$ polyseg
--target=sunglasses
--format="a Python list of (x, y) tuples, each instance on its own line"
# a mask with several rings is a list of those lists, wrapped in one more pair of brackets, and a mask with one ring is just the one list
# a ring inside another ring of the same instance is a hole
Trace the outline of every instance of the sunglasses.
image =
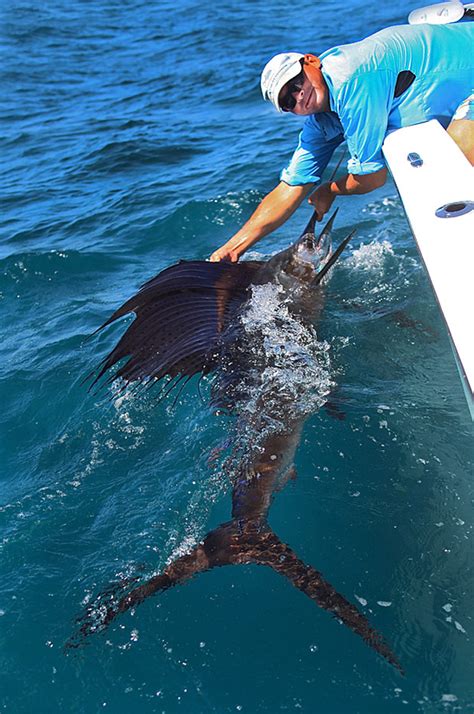
[(285, 92), (283, 98), (279, 100), (279, 104), (283, 112), (290, 112), (296, 107), (296, 100), (293, 94), (301, 90), (305, 80), (305, 74), (303, 69), (299, 74), (285, 85)]

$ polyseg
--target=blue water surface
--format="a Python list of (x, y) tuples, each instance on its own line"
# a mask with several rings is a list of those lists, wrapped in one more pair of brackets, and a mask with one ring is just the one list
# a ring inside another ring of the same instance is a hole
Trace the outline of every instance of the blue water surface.
[[(404, 678), (355, 636), (274, 572), (255, 566), (216, 569), (144, 603), (73, 653), (63, 650), (79, 614), (98, 592), (125, 577), (149, 577), (231, 515), (227, 476), (213, 459), (229, 432), (229, 418), (214, 415), (206, 403), (208, 385), (190, 384), (175, 403), (158, 403), (151, 391), (140, 397), (113, 392), (90, 394), (83, 382), (124, 329), (120, 323), (90, 340), (85, 339), (146, 279), (181, 258), (205, 258), (240, 226), (277, 178), (293, 148), (300, 123), (296, 117), (280, 117), (261, 99), (257, 77), (266, 59), (284, 48), (317, 52), (403, 21), (416, 3), (250, 1), (209, 3), (129, 0), (11, 0), (1, 5), (1, 105), (0, 292), (1, 464), (0, 699), (3, 711), (15, 713), (178, 712), (193, 714), (305, 712), (312, 714), (382, 714), (474, 711), (472, 620), (473, 430), (447, 336), (392, 182), (370, 195), (340, 200), (336, 240), (357, 228), (351, 247), (333, 272), (318, 337), (328, 345), (331, 375), (345, 420), (323, 408), (308, 419), (296, 460), (297, 479), (277, 495), (269, 519), (276, 533), (362, 609), (390, 643), (406, 670)], [(291, 221), (257, 247), (260, 258), (284, 247), (298, 235), (310, 212), (303, 206)]]

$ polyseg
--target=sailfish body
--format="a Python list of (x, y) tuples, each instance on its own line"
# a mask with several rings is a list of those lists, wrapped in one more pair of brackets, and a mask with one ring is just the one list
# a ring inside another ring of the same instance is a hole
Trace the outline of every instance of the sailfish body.
[(266, 367), (264, 350), (253, 350), (241, 325), (253, 291), (268, 284), (277, 285), (286, 311), (299, 324), (312, 324), (323, 307), (322, 280), (350, 240), (352, 233), (332, 253), (330, 233), (335, 213), (316, 240), (314, 233), (315, 219), (314, 215), (296, 244), (265, 261), (246, 261), (236, 264), (183, 261), (163, 271), (149, 281), (105, 322), (100, 329), (130, 312), (135, 312), (135, 318), (110, 354), (105, 358), (95, 379), (99, 380), (119, 362), (118, 369), (108, 374), (108, 382), (121, 378), (126, 385), (168, 379), (163, 388), (165, 393), (197, 373), (216, 373), (212, 394), (213, 402), (234, 414), (242, 437), (232, 456), (232, 519), (212, 531), (189, 552), (173, 561), (159, 574), (116, 597), (101, 600), (100, 620), (93, 603), (79, 620), (79, 633), (69, 644), (76, 647), (85, 635), (104, 628), (117, 616), (150, 596), (187, 580), (196, 574), (218, 566), (247, 563), (266, 565), (287, 578), (318, 605), (332, 613), (392, 664), (401, 670), (397, 659), (381, 636), (369, 623), (363, 614), (332, 587), (317, 570), (301, 561), (289, 546), (283, 543), (269, 526), (267, 519), (273, 496), (293, 475), (293, 457), (298, 446), (307, 411), (294, 407), (295, 395), (272, 380), (258, 395), (253, 411), (243, 408), (249, 387)]

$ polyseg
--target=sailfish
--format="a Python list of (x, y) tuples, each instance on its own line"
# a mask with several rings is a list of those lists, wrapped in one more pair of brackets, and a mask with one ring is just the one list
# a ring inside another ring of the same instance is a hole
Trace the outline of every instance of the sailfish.
[[(164, 396), (198, 374), (214, 374), (211, 395), (212, 405), (235, 416), (237, 445), (228, 461), (232, 474), (232, 508), (230, 520), (211, 531), (193, 548), (167, 565), (160, 573), (142, 583), (137, 577), (99, 595), (100, 608), (92, 602), (77, 620), (78, 629), (68, 646), (79, 646), (87, 635), (104, 629), (118, 616), (146, 599), (218, 566), (249, 564), (265, 565), (282, 575), (314, 602), (347, 626), (398, 670), (402, 671), (399, 661), (380, 633), (373, 628), (364, 614), (341, 594), (313, 567), (305, 563), (274, 532), (268, 522), (268, 513), (274, 496), (294, 474), (294, 457), (308, 412), (295, 406), (295, 393), (282, 387), (281, 380), (270, 380), (258, 395), (252, 410), (245, 409), (247, 396), (265, 369), (270, 367), (263, 344), (255, 345), (256, 335), (245, 333), (244, 324), (254, 291), (268, 285), (277, 286), (281, 304), (297, 325), (314, 325), (323, 309), (325, 277), (352, 237), (353, 231), (332, 251), (331, 231), (335, 212), (316, 239), (315, 234), (316, 211), (295, 244), (264, 261), (250, 260), (237, 263), (200, 261), (182, 261), (164, 270), (147, 282), (108, 319), (97, 331), (130, 313), (136, 314), (134, 320), (94, 374), (94, 383), (121, 381), (122, 388), (160, 383)], [(283, 362), (293, 359), (283, 348)]]

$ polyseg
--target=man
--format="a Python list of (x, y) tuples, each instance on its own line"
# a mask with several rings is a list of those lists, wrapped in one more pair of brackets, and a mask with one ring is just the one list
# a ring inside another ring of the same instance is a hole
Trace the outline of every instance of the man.
[[(253, 244), (279, 227), (290, 217), (306, 196), (312, 193), (308, 201), (315, 207), (319, 221), (330, 208), (336, 196), (368, 193), (385, 184), (387, 171), (382, 153), (382, 144), (387, 133), (401, 127), (436, 119), (446, 128), (458, 105), (472, 92), (474, 80), (474, 23), (467, 22), (447, 25), (406, 25), (387, 28), (359, 42), (333, 48), (323, 53), (320, 58), (293, 52), (275, 55), (262, 71), (261, 85), (263, 96), (273, 104), (277, 110), (307, 117), (300, 135), (298, 145), (289, 164), (281, 173), (281, 181), (262, 201), (245, 225), (228, 241), (211, 255), (210, 261), (228, 260), (234, 262)], [(313, 192), (336, 147), (345, 140), (349, 149), (348, 173), (337, 180), (321, 185)]]

